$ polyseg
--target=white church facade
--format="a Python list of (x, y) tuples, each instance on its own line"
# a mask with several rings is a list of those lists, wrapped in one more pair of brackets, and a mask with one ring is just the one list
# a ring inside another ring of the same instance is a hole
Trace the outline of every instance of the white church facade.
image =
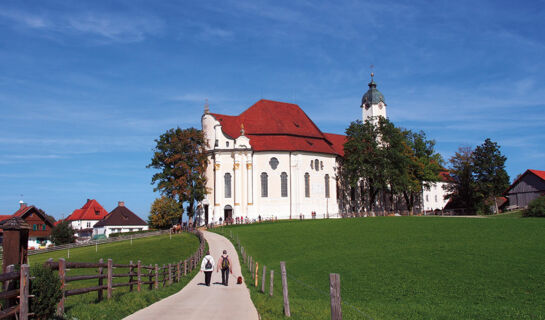
[[(338, 196), (337, 167), (342, 156), (346, 137), (342, 135), (322, 132), (298, 105), (270, 100), (260, 100), (238, 116), (211, 113), (206, 105), (202, 120), (202, 127), (208, 147), (207, 194), (200, 205), (202, 209), (202, 223), (218, 222), (227, 219), (247, 219), (251, 221), (259, 219), (298, 219), (301, 215), (309, 219), (314, 212), (317, 218), (330, 217), (337, 217), (344, 211), (354, 209)], [(379, 116), (387, 117), (385, 98), (376, 88), (376, 84), (372, 79), (367, 90), (362, 99), (362, 120), (373, 119)]]

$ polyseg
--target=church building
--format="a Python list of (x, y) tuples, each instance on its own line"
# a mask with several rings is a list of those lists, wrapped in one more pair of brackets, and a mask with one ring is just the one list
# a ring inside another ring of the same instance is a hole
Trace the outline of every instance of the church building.
[[(289, 103), (267, 100), (260, 100), (239, 115), (227, 115), (212, 113), (206, 105), (202, 121), (202, 128), (208, 145), (209, 163), (206, 174), (207, 180), (207, 194), (202, 204), (204, 223), (217, 222), (221, 220), (239, 218), (252, 220), (276, 218), (281, 219), (296, 219), (303, 215), (309, 219), (314, 212), (318, 218), (339, 216), (341, 210), (337, 194), (337, 169), (339, 158), (343, 156), (344, 135), (322, 132), (298, 105)], [(371, 80), (368, 90), (362, 98), (362, 120), (381, 116), (386, 117), (386, 107), (384, 96), (377, 90), (375, 81)]]

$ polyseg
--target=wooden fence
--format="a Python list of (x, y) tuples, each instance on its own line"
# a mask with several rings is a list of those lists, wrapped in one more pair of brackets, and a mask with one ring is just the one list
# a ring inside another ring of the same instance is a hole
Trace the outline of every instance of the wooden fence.
[[(193, 232), (199, 239), (200, 244), (198, 249), (188, 258), (184, 260), (162, 265), (155, 264), (143, 265), (139, 259), (135, 264), (131, 260), (128, 264), (114, 263), (112, 259), (105, 261), (101, 258), (97, 263), (83, 262), (69, 262), (62, 258), (55, 262), (51, 258), (44, 264), (58, 271), (61, 282), (62, 297), (56, 308), (59, 315), (63, 315), (66, 298), (71, 296), (96, 292), (98, 301), (103, 300), (106, 291), (106, 299), (112, 299), (114, 288), (123, 287), (129, 287), (129, 291), (141, 291), (147, 288), (151, 290), (166, 286), (180, 281), (181, 277), (185, 276), (199, 266), (200, 260), (204, 257), (205, 241), (203, 234), (199, 231)], [(7, 308), (2, 307), (0, 314), (0, 319), (16, 314), (20, 320), (28, 320), (29, 290), (30, 277), (27, 264), (21, 266), (21, 272), (13, 272), (13, 266), (5, 273), (0, 275), (0, 282), (3, 282), (3, 292), (0, 292), (0, 299), (12, 300), (18, 297), (18, 301), (12, 305), (8, 304)], [(67, 289), (67, 283), (88, 280), (97, 280), (97, 286)], [(80, 269), (95, 270), (89, 274), (69, 276), (66, 271)], [(13, 282), (20, 278), (21, 288), (15, 288)], [(115, 268), (128, 270), (128, 272), (115, 273)], [(126, 281), (114, 281), (114, 279), (121, 279)]]

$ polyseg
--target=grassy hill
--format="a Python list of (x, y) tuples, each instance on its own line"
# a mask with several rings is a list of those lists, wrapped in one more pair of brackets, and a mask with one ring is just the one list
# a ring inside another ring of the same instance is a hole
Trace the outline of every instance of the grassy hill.
[[(64, 258), (68, 261), (81, 262), (97, 262), (102, 257), (106, 262), (110, 257), (114, 263), (128, 264), (130, 260), (134, 262), (141, 260), (143, 264), (157, 264), (161, 265), (176, 262), (185, 259), (197, 250), (199, 243), (198, 238), (191, 233), (174, 234), (170, 240), (169, 235), (157, 236), (133, 240), (132, 245), (130, 240), (99, 245), (97, 253), (94, 246), (71, 249), (69, 259), (67, 250), (58, 251), (30, 256), (31, 265), (44, 262), (53, 257), (56, 262), (58, 258)], [(140, 293), (135, 292), (129, 293), (128, 287), (114, 288), (114, 299), (108, 301), (96, 302), (97, 292), (68, 297), (66, 301), (66, 313), (70, 319), (120, 319), (132, 313), (180, 290), (193, 276), (193, 274), (170, 286), (150, 291), (146, 288)], [(67, 289), (93, 286), (97, 286), (97, 280), (82, 281), (67, 283)], [(96, 273), (96, 269), (75, 269), (67, 271), (67, 276), (90, 274)], [(114, 273), (127, 273), (128, 269), (115, 269)], [(127, 278), (123, 278), (113, 282), (127, 282)]]
[(545, 258), (545, 219), (486, 219), (426, 217), (378, 217), (370, 218), (267, 223), (256, 225), (233, 226), (229, 228), (247, 250), (259, 263), (275, 270), (275, 293), (273, 299), (252, 289), (252, 297), (263, 319), (282, 319), (282, 302), (279, 262), (286, 260), (292, 316), (293, 319), (329, 319), (329, 273), (339, 273), (341, 277), (341, 293), (344, 319), (545, 319), (545, 269), (543, 265)]

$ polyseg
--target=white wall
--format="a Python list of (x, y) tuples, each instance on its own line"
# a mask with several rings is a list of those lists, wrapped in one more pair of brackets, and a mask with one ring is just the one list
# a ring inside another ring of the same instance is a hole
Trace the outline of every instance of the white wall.
[(447, 182), (437, 182), (431, 184), (429, 189), (424, 188), (423, 193), (423, 202), (424, 210), (428, 211), (433, 210), (443, 210), (448, 201), (444, 199), (447, 193), (446, 189), (445, 189), (448, 184)]
[(144, 226), (140, 225), (138, 226), (107, 226), (94, 228), (93, 232), (93, 236), (99, 234), (103, 234), (107, 236), (108, 238), (111, 233), (126, 232), (130, 232), (141, 231), (149, 230), (149, 226)]

